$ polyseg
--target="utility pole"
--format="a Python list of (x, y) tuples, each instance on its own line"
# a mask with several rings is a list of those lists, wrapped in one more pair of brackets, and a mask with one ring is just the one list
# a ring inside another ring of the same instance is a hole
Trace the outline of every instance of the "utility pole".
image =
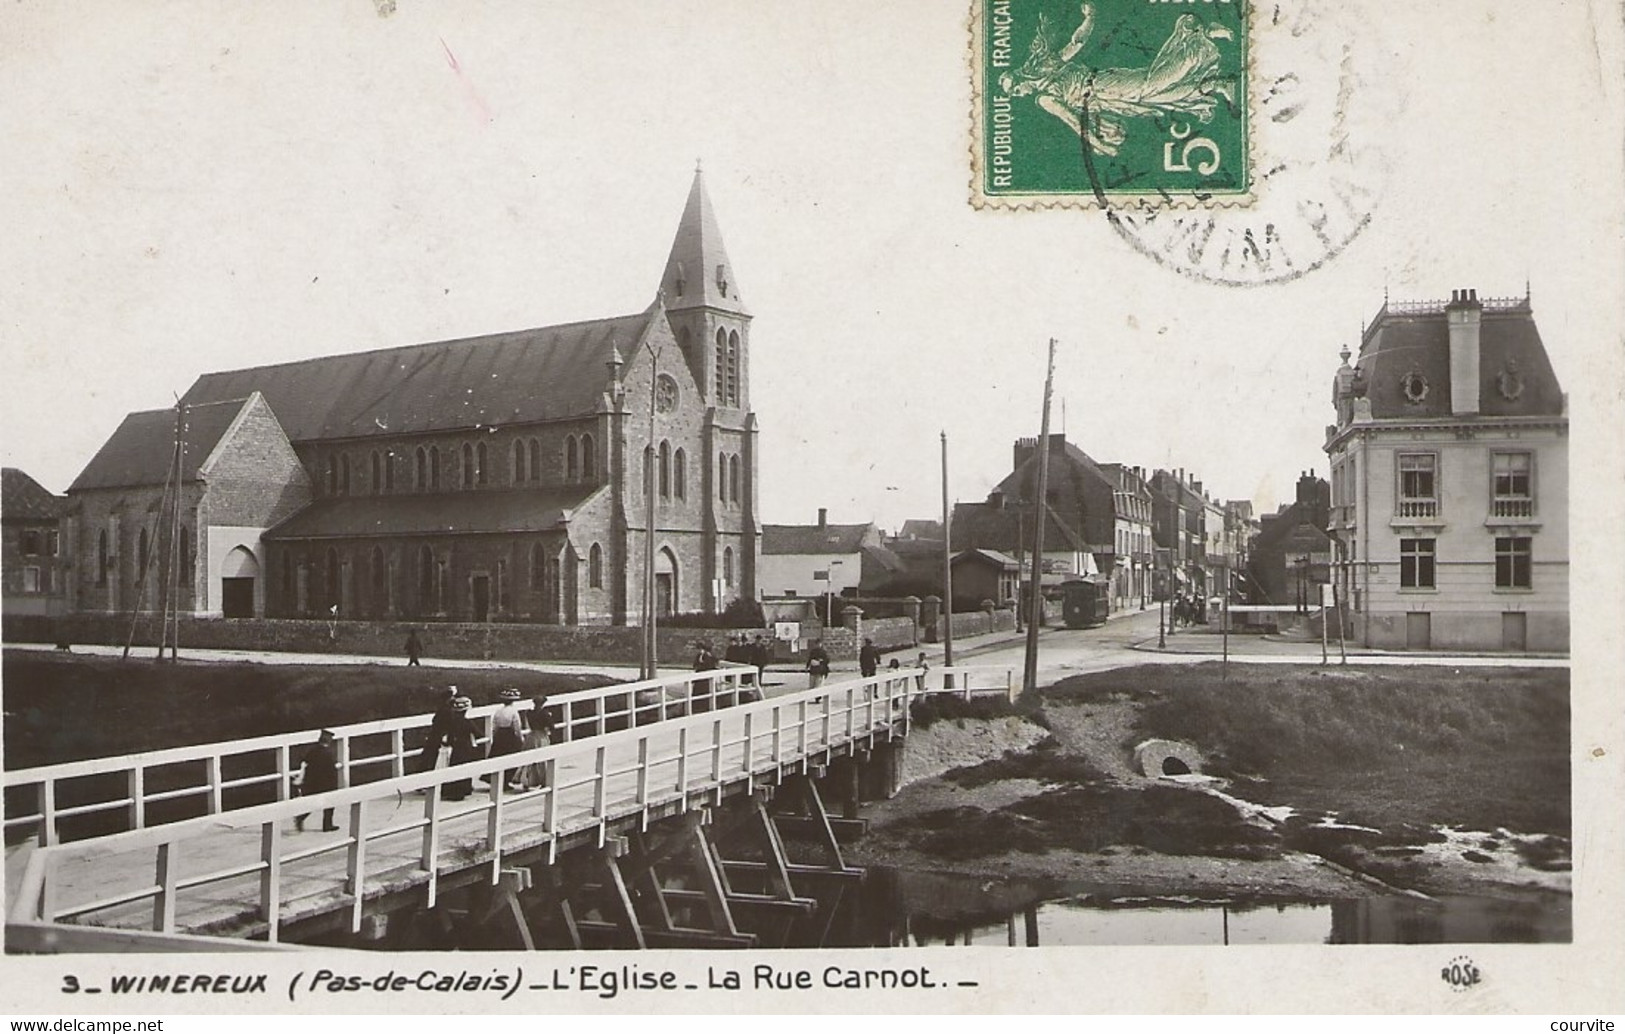
[(650, 343), (645, 343), (651, 357), (648, 438), (645, 454), (645, 474), (646, 516), (644, 591), (644, 645), (642, 663), (642, 678), (649, 679), (657, 678), (657, 655), (655, 572), (656, 475), (655, 465), (658, 460), (655, 439), (659, 368), (659, 350)]
[(1038, 636), (1043, 614), (1043, 602), (1041, 572), (1047, 493), (1050, 414), (1056, 340), (1051, 337), (1048, 348), (1048, 364), (1044, 389), (1039, 443), (1037, 497), (1034, 502), (1035, 526), (1032, 555), (1030, 600), (1031, 606), (1027, 631), (1023, 686), (1023, 694), (1036, 694), (1038, 642)]
[[(940, 434), (941, 444), (942, 491), (942, 517), (944, 538), (943, 565), (944, 596), (943, 600), (944, 646), (944, 667), (953, 666), (953, 599), (951, 561), (951, 516), (949, 506), (948, 473), (948, 450), (946, 434), (944, 429)], [(945, 676), (947, 686), (952, 686), (952, 676)]]

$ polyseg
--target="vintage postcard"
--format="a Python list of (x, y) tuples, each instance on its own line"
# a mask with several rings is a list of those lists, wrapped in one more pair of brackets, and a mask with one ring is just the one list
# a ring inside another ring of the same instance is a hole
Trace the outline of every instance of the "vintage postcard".
[(1601, 1015), (1625, 1009), (1621, 553), (1615, 517), (1625, 506), (1624, 8), (1615, 0), (1394, 5), (1368, 0), (981, 0), (783, 5), (724, 0), (455, 4), (386, 0), (235, 6), (192, 0), (57, 5), (27, 0), (0, 7), (0, 223), (3, 638), (4, 923), (0, 1008), (10, 1018), (141, 1020), (156, 1016), (482, 1013), (496, 1023), (542, 1013), (1342, 1013)]

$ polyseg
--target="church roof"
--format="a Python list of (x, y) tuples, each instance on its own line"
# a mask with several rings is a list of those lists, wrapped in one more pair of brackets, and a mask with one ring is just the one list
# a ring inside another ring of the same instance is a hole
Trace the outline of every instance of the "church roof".
[(0, 472), (0, 515), (7, 521), (47, 521), (57, 519), (67, 500), (51, 493), (20, 468), (4, 467)]
[(188, 405), (262, 392), (291, 441), (378, 436), (532, 422), (593, 414), (610, 378), (606, 364), (618, 346), (622, 355), (632, 353), (661, 314), (657, 304), (638, 314), (484, 336), (376, 350), (210, 374), (199, 377), (182, 401)]
[[(173, 456), (176, 411), (172, 408), (130, 413), (70, 486), (69, 492), (110, 488), (161, 485), (167, 481)], [(183, 443), (182, 482), (195, 481), (200, 467), (207, 460), (236, 418), (251, 401), (243, 395), (221, 397), (220, 404), (188, 405), (181, 439)]]
[(316, 501), (266, 533), (264, 537), (273, 540), (388, 537), (416, 535), (543, 532), (563, 527), (576, 509), (603, 487), (578, 485), (532, 489), (328, 497)]
[[(1364, 336), (1356, 365), (1374, 418), (1442, 418), (1451, 417), (1451, 385), (1447, 304), (1443, 302), (1386, 302)], [(1534, 321), (1528, 298), (1483, 300), (1480, 333), (1479, 414), (1486, 416), (1554, 416), (1563, 413), (1563, 395)], [(1420, 400), (1406, 397), (1407, 378), (1418, 373), (1427, 387), (1413, 386)]]
[(674, 311), (702, 306), (707, 306), (737, 313), (746, 313), (709, 197), (704, 187), (703, 174), (697, 169), (660, 285), (667, 308)]

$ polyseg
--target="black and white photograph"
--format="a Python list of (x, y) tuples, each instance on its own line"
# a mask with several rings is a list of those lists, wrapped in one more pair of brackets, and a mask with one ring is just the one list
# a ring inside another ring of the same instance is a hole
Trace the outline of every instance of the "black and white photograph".
[(1381, 5), (1372, 0), (974, 0), (799, 4), (714, 0), (505, 3), (17, 2), (0, 9), (0, 266), (4, 920), (0, 1010), (12, 1015), (677, 1012), (1603, 1015), (1625, 1011), (1625, 854), (1621, 848), (1625, 459), (1625, 5), (1615, 0)]

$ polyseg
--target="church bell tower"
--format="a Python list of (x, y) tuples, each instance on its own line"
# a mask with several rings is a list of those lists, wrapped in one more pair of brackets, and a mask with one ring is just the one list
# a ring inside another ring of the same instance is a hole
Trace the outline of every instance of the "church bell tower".
[(697, 385), (701, 386), (707, 405), (720, 410), (749, 411), (749, 310), (744, 306), (704, 182), (703, 173), (697, 166), (690, 191), (660, 284), (667, 316)]

